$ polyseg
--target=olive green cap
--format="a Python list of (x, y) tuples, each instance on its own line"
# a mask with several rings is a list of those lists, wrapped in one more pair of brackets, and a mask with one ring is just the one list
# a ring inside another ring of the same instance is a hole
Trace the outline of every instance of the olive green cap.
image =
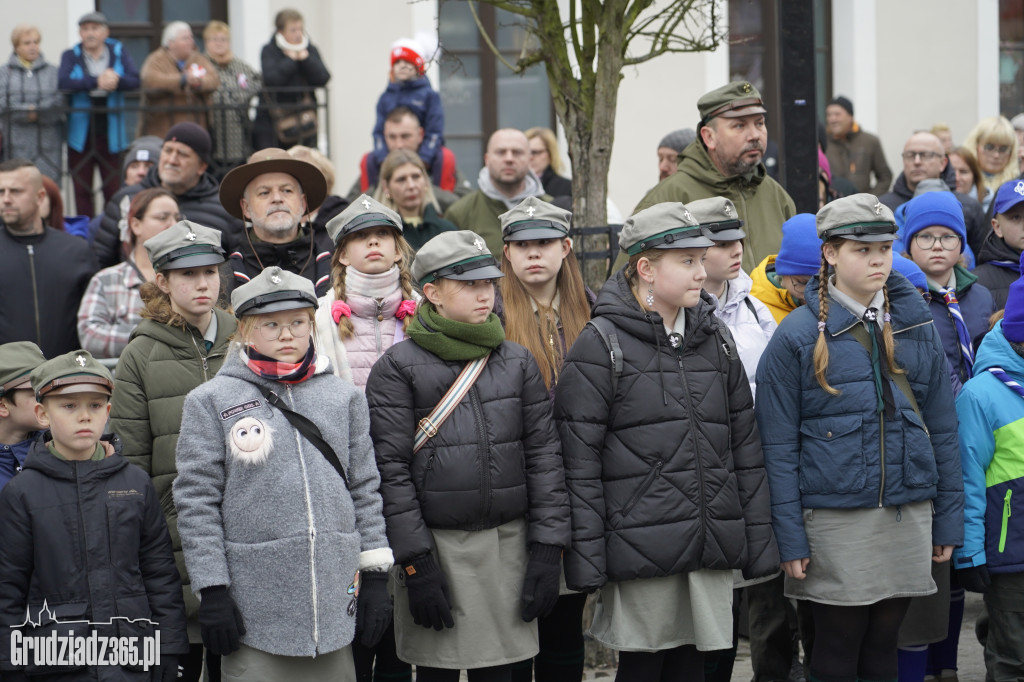
[(693, 248), (706, 248), (714, 245), (687, 206), (680, 202), (665, 202), (651, 206), (636, 213), (626, 220), (619, 237), (620, 248), (631, 256), (650, 249)]
[(30, 373), (47, 360), (41, 350), (35, 343), (23, 341), (0, 344), (0, 397), (15, 389), (22, 388), (30, 388)]
[(711, 119), (717, 116), (732, 118), (767, 113), (760, 93), (751, 83), (744, 81), (735, 81), (704, 94), (698, 101), (697, 105), (701, 120), (700, 125), (704, 125)]
[(686, 204), (687, 207), (697, 220), (701, 228), (707, 231), (707, 236), (714, 241), (733, 241), (745, 238), (745, 232), (741, 229), (744, 223), (739, 218), (734, 204), (730, 199), (723, 197), (711, 197), (692, 201)]
[(315, 309), (319, 306), (313, 283), (303, 276), (284, 270), (276, 265), (265, 269), (258, 275), (234, 290), (231, 295), (231, 304), (237, 317), (310, 307)]
[(221, 245), (221, 231), (186, 220), (182, 220), (145, 241), (143, 245), (146, 250), (155, 271), (191, 268), (219, 264), (225, 261), (225, 252)]
[(327, 222), (326, 229), (329, 235), (336, 246), (348, 235), (357, 231), (373, 227), (384, 226), (394, 228), (401, 235), (403, 231), (403, 222), (398, 213), (388, 208), (368, 195), (362, 194), (339, 214)]
[(488, 248), (484, 239), (472, 231), (461, 230), (441, 233), (428, 241), (418, 251), (412, 265), (412, 276), (422, 285), (442, 278), (466, 281), (500, 278), (504, 276)]
[(113, 380), (109, 371), (86, 350), (78, 350), (56, 357), (41, 364), (31, 372), (31, 384), (38, 402), (49, 395), (89, 392), (99, 393), (110, 396), (113, 388)]
[(568, 236), (572, 213), (532, 196), (524, 200), (514, 208), (499, 216), (502, 232), (502, 237), (505, 242), (544, 239), (563, 239)]
[(875, 195), (867, 193), (861, 193), (835, 199), (820, 209), (816, 215), (816, 229), (819, 236), (824, 242), (836, 237), (842, 237), (853, 241), (871, 242), (892, 241), (896, 239), (897, 227), (893, 213), (888, 207), (881, 203)]

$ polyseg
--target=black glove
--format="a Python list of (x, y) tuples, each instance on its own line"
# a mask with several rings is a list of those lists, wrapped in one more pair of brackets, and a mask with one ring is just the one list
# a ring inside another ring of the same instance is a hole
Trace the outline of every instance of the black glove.
[(562, 548), (556, 546), (534, 542), (531, 546), (521, 597), (521, 617), (523, 621), (529, 622), (540, 616), (547, 616), (554, 608), (559, 596)]
[(161, 655), (161, 664), (154, 669), (153, 682), (172, 682), (178, 679), (178, 657), (175, 655)]
[(360, 634), (360, 641), (364, 647), (372, 648), (376, 646), (387, 629), (392, 619), (392, 604), (387, 589), (388, 575), (386, 571), (360, 571), (360, 586), (357, 605), (357, 618), (356, 629)]
[(405, 581), (408, 592), (409, 606), (415, 624), (433, 628), (438, 631), (455, 626), (451, 611), (451, 601), (446, 577), (431, 553), (421, 555), (403, 565), (406, 576)]
[(219, 656), (227, 656), (240, 648), (240, 639), (246, 632), (239, 609), (225, 586), (212, 586), (201, 590), (201, 598), (198, 616), (203, 644), (208, 651)]
[(980, 593), (985, 593), (991, 585), (991, 580), (986, 564), (959, 569), (956, 572), (956, 576), (963, 588), (968, 591)]

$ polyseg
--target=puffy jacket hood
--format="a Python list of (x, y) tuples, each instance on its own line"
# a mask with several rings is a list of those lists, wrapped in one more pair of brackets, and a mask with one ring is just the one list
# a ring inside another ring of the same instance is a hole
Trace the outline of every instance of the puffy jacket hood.
[(984, 243), (977, 260), (979, 265), (989, 263), (1001, 266), (1005, 265), (1009, 269), (1016, 270), (1019, 266), (1021, 255), (1006, 243), (1004, 239), (991, 232)]
[(1024, 359), (1014, 351), (1005, 337), (1002, 333), (996, 334), (991, 333), (986, 335), (984, 340), (979, 346), (977, 350), (974, 367), (975, 376), (986, 371), (991, 367), (1000, 367), (1019, 381), (1024, 381)]
[(37, 71), (43, 69), (49, 65), (45, 59), (45, 55), (41, 52), (36, 60), (29, 64), (27, 68), (25, 66), (20, 60), (16, 53), (12, 52), (7, 63), (12, 69), (17, 69), (23, 71)]
[[(174, 348), (195, 348), (193, 340), (197, 341), (203, 340), (203, 335), (195, 327), (188, 325), (186, 329), (157, 322), (151, 319), (144, 319), (132, 333), (130, 339), (133, 340), (138, 337), (147, 337)], [(216, 308), (212, 312), (217, 316), (218, 327), (213, 349), (217, 349), (227, 344), (230, 336), (234, 333), (236, 327), (233, 323), (233, 319), (226, 311)]]

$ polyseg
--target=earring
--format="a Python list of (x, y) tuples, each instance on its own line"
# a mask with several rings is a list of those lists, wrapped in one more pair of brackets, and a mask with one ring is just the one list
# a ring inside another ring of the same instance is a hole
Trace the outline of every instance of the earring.
[(648, 293), (645, 299), (646, 303), (648, 307), (652, 307), (654, 302), (653, 282), (650, 282), (648, 289)]

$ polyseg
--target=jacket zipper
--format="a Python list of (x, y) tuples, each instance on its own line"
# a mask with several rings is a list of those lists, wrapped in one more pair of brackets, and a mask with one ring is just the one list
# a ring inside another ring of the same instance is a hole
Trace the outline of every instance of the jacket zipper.
[(491, 508), (490, 456), (487, 441), (486, 431), (484, 427), (484, 417), (480, 403), (477, 387), (470, 387), (470, 401), (473, 408), (476, 423), (478, 444), (478, 450), (481, 466), (481, 488), (484, 502), (482, 518), (486, 520), (489, 516)]
[(658, 477), (663, 466), (664, 462), (659, 459), (651, 470), (646, 476), (641, 485), (624, 507), (622, 511), (622, 516), (626, 517)]
[(1000, 536), (998, 549), (999, 553), (1003, 553), (1005, 549), (1008, 527), (1008, 522), (1011, 515), (1011, 509), (1010, 500), (1011, 502), (1012, 489), (1008, 489), (1005, 493), (1002, 517)]
[(881, 468), (880, 483), (878, 502), (878, 507), (883, 508), (883, 499), (885, 487), (885, 461), (884, 438), (885, 434), (884, 429), (884, 412), (879, 414), (880, 440), (880, 464)]
[[(79, 513), (79, 520), (80, 526), (78, 535), (79, 537), (79, 548), (83, 569), (88, 577), (89, 569), (89, 565), (85, 535), (87, 531), (83, 505), (81, 497), (81, 490), (78, 466), (78, 462), (72, 462), (72, 467), (74, 472), (76, 492), (77, 505)], [(87, 584), (90, 584), (90, 598), (89, 596), (90, 605), (92, 604), (91, 583), (87, 577)]]
[[(704, 495), (704, 476), (703, 465), (700, 455), (700, 450), (696, 432), (697, 421), (693, 409), (686, 375), (683, 364), (683, 351), (686, 340), (675, 352), (680, 375), (683, 383), (686, 405), (691, 427), (690, 432), (693, 442), (693, 448), (699, 485), (698, 498), (700, 514), (700, 537), (701, 547), (705, 545), (706, 529), (706, 505)], [(702, 320), (697, 320), (699, 325)]]
[(34, 264), (34, 246), (30, 244), (26, 246), (29, 259), (30, 276), (32, 283), (33, 301), (35, 317), (36, 339), (37, 343), (42, 344), (43, 342), (41, 331), (41, 327), (37, 286), (36, 275)]
[(374, 327), (376, 346), (376, 357), (379, 359), (382, 354), (382, 345), (381, 324), (383, 316), (383, 299), (377, 299), (377, 312), (374, 321)]
[[(309, 557), (311, 574), (311, 591), (313, 615), (313, 637), (315, 646), (314, 657), (319, 653), (318, 593), (316, 567), (316, 536), (315, 521), (313, 515), (306, 465), (301, 444), (301, 437), (299, 431), (293, 428), (297, 445), (303, 480), (303, 488), (306, 506), (309, 537)], [(295, 406), (290, 386), (285, 385), (288, 401), (294, 410)]]
[(193, 344), (196, 349), (200, 359), (203, 373), (203, 382), (205, 383), (209, 380), (208, 373), (208, 360), (199, 347), (194, 334), (189, 332), (190, 337), (193, 342)]

